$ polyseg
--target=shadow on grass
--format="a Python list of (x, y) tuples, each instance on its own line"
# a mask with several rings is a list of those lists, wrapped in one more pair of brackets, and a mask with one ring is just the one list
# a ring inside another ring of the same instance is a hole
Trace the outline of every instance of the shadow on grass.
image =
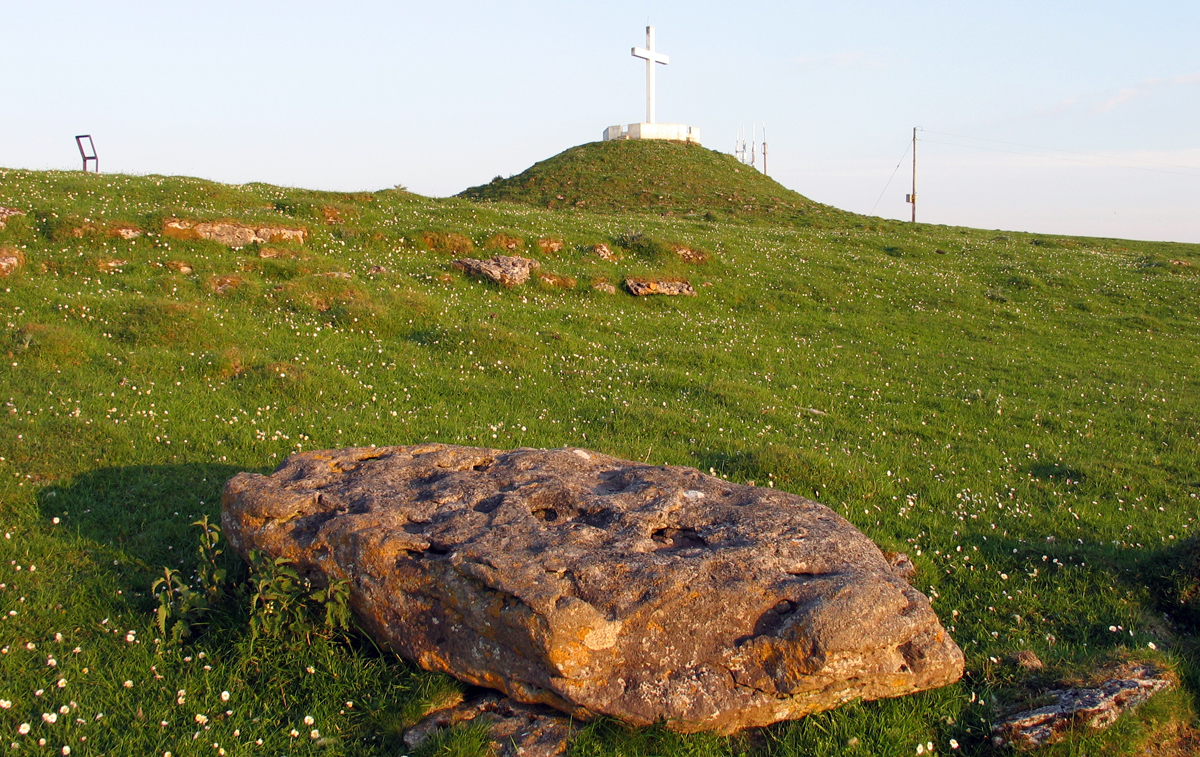
[(47, 520), (57, 517), (81, 539), (109, 547), (125, 566), (134, 589), (145, 590), (150, 575), (158, 573), (163, 566), (189, 570), (195, 564), (198, 530), (191, 524), (207, 515), (211, 523), (219, 520), (221, 488), (240, 468), (224, 464), (188, 463), (102, 468), (84, 473), (61, 485), (46, 488), (38, 494), (39, 511)]

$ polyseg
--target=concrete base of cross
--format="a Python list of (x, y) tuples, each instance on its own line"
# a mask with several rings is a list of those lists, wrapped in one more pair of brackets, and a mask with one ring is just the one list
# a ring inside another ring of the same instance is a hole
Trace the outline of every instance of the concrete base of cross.
[(634, 123), (626, 126), (616, 125), (606, 128), (603, 137), (604, 141), (623, 139), (649, 139), (683, 141), (697, 144), (701, 143), (700, 128), (681, 124), (659, 123)]

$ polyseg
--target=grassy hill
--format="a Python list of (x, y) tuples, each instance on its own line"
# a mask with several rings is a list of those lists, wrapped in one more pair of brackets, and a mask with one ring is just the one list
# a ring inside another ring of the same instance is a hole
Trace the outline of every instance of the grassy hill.
[[(997, 706), (1028, 700), (1112, 661), (1148, 659), (1176, 673), (1183, 683), (1100, 735), (1081, 733), (1046, 754), (1184, 754), (1196, 696), (1195, 585), (1187, 563), (1200, 511), (1200, 247), (996, 232), (861, 219), (804, 226), (805, 213), (840, 217), (780, 188), (775, 208), (748, 219), (704, 204), (699, 184), (667, 203), (618, 212), (636, 184), (589, 183), (586, 197), (610, 199), (564, 213), (528, 204), (427, 198), (400, 191), (342, 194), (191, 179), (0, 170), (0, 206), (26, 211), (0, 230), (0, 250), (25, 262), (0, 283), (0, 701), (0, 735), (16, 754), (217, 754), (400, 755), (403, 726), (458, 684), (421, 672), (313, 615), (264, 612), (284, 584), (199, 548), (197, 521), (217, 517), (222, 483), (239, 470), (268, 471), (296, 449), (435, 441), (504, 447), (577, 445), (636, 460), (692, 466), (813, 497), (835, 508), (886, 549), (908, 552), (918, 569), (914, 579), (966, 653), (968, 674), (958, 685), (898, 700), (863, 703), (737, 737), (679, 736), (659, 728), (632, 731), (608, 721), (588, 725), (573, 747), (575, 755), (910, 755), (931, 741), (938, 751), (990, 756), (989, 725)], [(489, 246), (533, 257), (575, 286), (532, 283), (510, 291), (465, 277), (449, 264), (469, 247), (490, 256)], [(169, 218), (306, 228), (305, 242), (254, 243), (240, 249), (164, 232)], [(594, 283), (657, 273), (689, 278), (699, 296), (642, 299), (594, 290)], [(702, 265), (617, 244), (632, 233), (665, 249), (683, 243), (710, 254)], [(741, 168), (728, 191), (763, 209), (775, 186)], [(180, 571), (163, 635), (151, 584), (166, 569)], [(438, 754), (479, 754), (479, 735), (467, 729), (438, 747)], [(737, 164), (701, 148), (670, 152), (724, 170)], [(579, 156), (657, 147), (630, 142), (578, 147)], [(1031, 673), (1011, 661), (1017, 651), (1033, 650), (1046, 666)], [(626, 253), (612, 262), (591, 252), (601, 241)], [(171, 641), (177, 619), (190, 619), (191, 636)], [(191, 591), (208, 612), (181, 606)]]
[(578, 209), (609, 213), (652, 212), (664, 215), (713, 220), (755, 220), (823, 227), (846, 222), (852, 215), (815, 202), (783, 186), (730, 155), (692, 144), (664, 141), (616, 140), (590, 143), (571, 148), (508, 179), (497, 177), (488, 184), (464, 190), (458, 197), (479, 200), (512, 202), (552, 209)]

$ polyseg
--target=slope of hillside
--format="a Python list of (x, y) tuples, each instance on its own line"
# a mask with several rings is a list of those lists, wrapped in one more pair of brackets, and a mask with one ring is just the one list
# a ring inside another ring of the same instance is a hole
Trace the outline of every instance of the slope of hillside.
[[(1176, 755), (1163, 747), (1192, 724), (1198, 681), (1194, 607), (1200, 581), (1191, 556), (1200, 517), (1200, 246), (1020, 234), (856, 219), (828, 228), (770, 222), (771, 214), (728, 220), (641, 211), (568, 212), (508, 203), (428, 198), (394, 190), (349, 195), (252, 184), (233, 186), (186, 178), (0, 170), (0, 207), (12, 209), (0, 236), (0, 344), (0, 684), (0, 735), (19, 754), (215, 754), (355, 755), (408, 753), (397, 735), (433, 702), (452, 699), (457, 683), (420, 671), (295, 605), (267, 624), (261, 591), (290, 602), (284, 574), (252, 586), (232, 556), (197, 550), (197, 520), (217, 521), (223, 483), (238, 471), (269, 471), (294, 450), (436, 441), (502, 448), (579, 446), (647, 463), (685, 465), (826, 502), (884, 548), (909, 554), (914, 578), (967, 656), (967, 677), (952, 686), (903, 699), (858, 703), (751, 735), (725, 738), (589, 723), (571, 754), (742, 757), (831, 754), (910, 757), (933, 742), (936, 752), (994, 756), (989, 725), (997, 709), (1084, 680), (1106, 663), (1149, 661), (1173, 671), (1182, 681), (1103, 734), (1075, 733), (1055, 754)], [(535, 258), (556, 278), (507, 289), (463, 275), (451, 261), (503, 252)], [(620, 288), (626, 276), (687, 277), (698, 296), (637, 298)], [(201, 223), (261, 236), (237, 249), (193, 234)], [(477, 732), (467, 729), (426, 754), (484, 754)], [(196, 600), (218, 566), (239, 582)], [(670, 242), (707, 251), (706, 263), (680, 259)], [(615, 244), (634, 233), (666, 254)], [(1032, 650), (1045, 668), (1030, 672), (1012, 659)], [(168, 575), (176, 583), (169, 597), (151, 583)], [(601, 241), (623, 256), (597, 256)]]
[(847, 213), (813, 201), (781, 185), (755, 169), (740, 163), (733, 156), (683, 142), (624, 140), (580, 144), (507, 179), (497, 177), (488, 184), (468, 189), (457, 196), (470, 199), (514, 202), (553, 209), (574, 208), (611, 213), (644, 211), (712, 220), (757, 219), (804, 225), (827, 225), (847, 220)]

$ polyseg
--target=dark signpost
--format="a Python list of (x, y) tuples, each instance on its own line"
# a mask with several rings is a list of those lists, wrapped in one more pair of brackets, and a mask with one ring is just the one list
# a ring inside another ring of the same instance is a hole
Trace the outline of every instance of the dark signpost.
[(95, 173), (98, 173), (98, 159), (95, 147), (91, 135), (78, 135), (75, 137), (80, 154), (83, 159), (83, 171), (87, 173), (88, 167), (88, 162), (92, 161)]

